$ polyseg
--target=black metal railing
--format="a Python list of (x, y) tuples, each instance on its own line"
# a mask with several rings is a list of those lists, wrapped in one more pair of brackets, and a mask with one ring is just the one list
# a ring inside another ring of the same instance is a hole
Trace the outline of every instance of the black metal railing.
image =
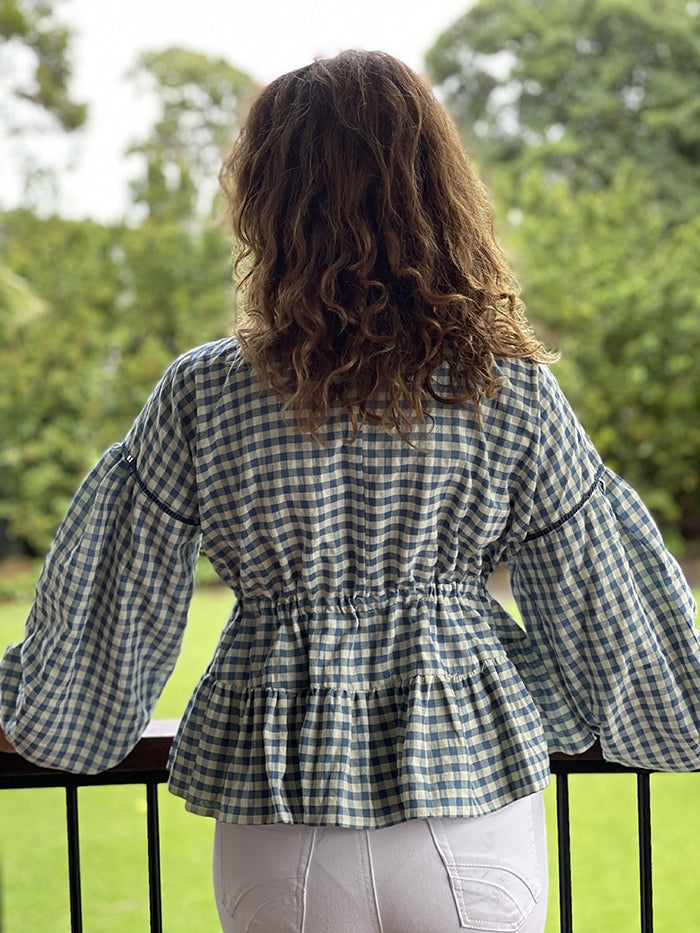
[(574, 756), (555, 754), (549, 758), (556, 785), (557, 838), (559, 890), (559, 913), (561, 933), (573, 933), (573, 907), (570, 833), (569, 775), (589, 773), (611, 774), (636, 774), (638, 851), (639, 857), (639, 899), (640, 933), (653, 933), (653, 903), (650, 780), (650, 771), (631, 768), (605, 761), (602, 756), (600, 746), (598, 742), (585, 753)]
[(162, 915), (159, 816), (158, 805), (158, 785), (167, 781), (168, 773), (166, 769), (168, 755), (178, 724), (178, 720), (160, 720), (152, 722), (135, 748), (118, 766), (96, 775), (76, 775), (65, 772), (41, 768), (28, 762), (16, 754), (0, 754), (0, 790), (6, 789), (60, 787), (65, 787), (69, 893), (71, 933), (83, 933), (79, 828), (78, 792), (79, 787), (136, 784), (145, 785), (149, 888), (150, 930), (154, 933), (163, 933)]
[[(70, 912), (72, 933), (83, 933), (79, 831), (78, 788), (83, 786), (143, 784), (146, 792), (150, 925), (151, 933), (163, 933), (162, 920), (158, 785), (167, 780), (167, 757), (178, 724), (176, 720), (154, 721), (131, 754), (119, 766), (97, 775), (83, 776), (39, 768), (14, 754), (0, 754), (0, 789), (65, 787)], [(598, 744), (583, 754), (576, 756), (552, 755), (551, 764), (556, 786), (557, 833), (560, 933), (573, 933), (573, 910), (570, 831), (569, 775), (597, 773), (608, 774), (623, 773), (636, 775), (639, 867), (639, 899), (640, 933), (653, 933), (653, 907), (650, 784), (650, 772), (630, 769), (603, 760)]]

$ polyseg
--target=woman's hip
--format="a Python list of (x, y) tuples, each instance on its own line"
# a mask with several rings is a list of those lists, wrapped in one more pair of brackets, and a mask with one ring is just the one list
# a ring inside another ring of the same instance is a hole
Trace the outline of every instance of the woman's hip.
[(545, 923), (547, 884), (546, 842), (542, 794), (526, 797), (488, 815), (471, 819), (414, 820), (376, 831), (280, 824), (260, 826), (217, 823), (214, 857), (214, 880), (218, 908), (225, 933), (459, 933), (541, 933)]

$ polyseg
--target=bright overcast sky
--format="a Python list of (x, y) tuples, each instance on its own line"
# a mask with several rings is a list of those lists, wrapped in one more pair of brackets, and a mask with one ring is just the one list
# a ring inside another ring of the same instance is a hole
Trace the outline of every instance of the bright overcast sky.
[(73, 96), (90, 104), (89, 126), (72, 145), (75, 170), (63, 174), (61, 209), (75, 216), (89, 215), (102, 219), (122, 216), (129, 173), (122, 154), (129, 142), (142, 135), (148, 121), (124, 76), (140, 51), (178, 45), (224, 58), (262, 83), (320, 56), (332, 55), (345, 48), (381, 49), (399, 57), (417, 71), (422, 71), (424, 55), (441, 32), (472, 6), (470, 0), (346, 0), (341, 3), (329, 0), (121, 0), (65, 0), (59, 7), (60, 17), (75, 27)]

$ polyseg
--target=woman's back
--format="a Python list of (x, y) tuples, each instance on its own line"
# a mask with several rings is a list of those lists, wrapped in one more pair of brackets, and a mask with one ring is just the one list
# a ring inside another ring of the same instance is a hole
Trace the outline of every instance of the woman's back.
[[(534, 503), (540, 446), (541, 388), (537, 364), (512, 359), (501, 362), (503, 393), (483, 406), (480, 425), (472, 407), (429, 406), (430, 424), (407, 440), (379, 425), (365, 422), (351, 444), (352, 419), (338, 405), (314, 439), (298, 431), (293, 413), (283, 410), (276, 392), (264, 389), (234, 341), (225, 341), (189, 354), (175, 366), (165, 409), (187, 411), (170, 452), (149, 440), (148, 421), (164, 422), (155, 410), (125, 441), (145, 486), (153, 488), (167, 475), (177, 496), (166, 503), (176, 513), (184, 502), (197, 499), (205, 552), (220, 576), (237, 594), (236, 609), (191, 709), (174, 753), (170, 788), (185, 797), (193, 810), (233, 821), (292, 822), (371, 827), (436, 813), (445, 816), (485, 812), (497, 798), (505, 802), (547, 783), (547, 755), (537, 714), (496, 636), (487, 579), (509, 545), (525, 534)], [(226, 736), (232, 722), (248, 741), (232, 749)], [(513, 761), (507, 775), (493, 754), (497, 748)], [(212, 723), (211, 710), (230, 725), (220, 734)], [(195, 496), (181, 478), (189, 471), (196, 479)], [(192, 450), (193, 469), (182, 466)], [(196, 754), (203, 742), (209, 754)]]

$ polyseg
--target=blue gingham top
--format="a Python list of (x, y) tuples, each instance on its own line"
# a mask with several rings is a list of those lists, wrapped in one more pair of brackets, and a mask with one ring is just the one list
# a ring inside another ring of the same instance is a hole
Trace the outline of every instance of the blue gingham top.
[[(339, 411), (323, 429), (323, 445), (300, 434), (274, 391), (263, 389), (232, 338), (191, 350), (171, 366), (123, 442), (109, 450), (79, 490), (48, 555), (23, 643), (9, 648), (0, 667), (1, 722), (20, 753), (45, 766), (90, 774), (123, 759), (142, 733), (179, 652), (200, 541), (218, 574), (238, 597), (216, 652), (185, 712), (170, 759), (170, 787), (196, 813), (243, 823), (293, 822), (374, 828), (413, 818), (481, 815), (546, 785), (549, 751), (580, 752), (600, 736), (604, 753), (613, 760), (654, 769), (684, 770), (700, 768), (700, 653), (692, 596), (644, 507), (627, 485), (604, 468), (546, 367), (522, 360), (499, 360), (502, 388), (497, 399), (484, 401), (480, 425), (470, 408), (432, 406), (433, 430), (417, 431), (412, 445), (368, 423), (350, 445), (347, 416)], [(506, 561), (523, 622), (521, 628), (487, 593), (488, 575)]]

